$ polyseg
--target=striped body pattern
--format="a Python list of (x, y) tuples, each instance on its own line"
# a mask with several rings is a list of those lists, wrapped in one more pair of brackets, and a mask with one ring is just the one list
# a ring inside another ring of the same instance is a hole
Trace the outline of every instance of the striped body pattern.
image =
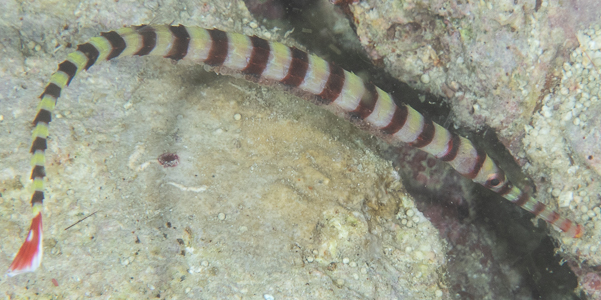
[(42, 203), (44, 199), (45, 153), (49, 132), (48, 128), (56, 102), (62, 91), (79, 71), (86, 70), (96, 63), (122, 56), (147, 55), (160, 56), (174, 60), (188, 60), (246, 76), (251, 80), (280, 83), (303, 93), (312, 95), (316, 103), (326, 106), (341, 115), (366, 125), (372, 131), (393, 144), (403, 142), (418, 148), (449, 164), (458, 172), (538, 216), (574, 238), (582, 236), (583, 228), (548, 208), (514, 185), (507, 179), (504, 173), (487, 154), (475, 148), (469, 140), (452, 133), (422, 115), (408, 105), (397, 105), (390, 94), (353, 74), (319, 57), (276, 42), (270, 42), (255, 36), (249, 36), (212, 29), (178, 26), (146, 26), (142, 25), (103, 33), (82, 44), (61, 63), (42, 93), (34, 123), (31, 151), (32, 178), (35, 191), (31, 199), (34, 215), (28, 236), (8, 271), (10, 276), (35, 270), (41, 262), (42, 252)]

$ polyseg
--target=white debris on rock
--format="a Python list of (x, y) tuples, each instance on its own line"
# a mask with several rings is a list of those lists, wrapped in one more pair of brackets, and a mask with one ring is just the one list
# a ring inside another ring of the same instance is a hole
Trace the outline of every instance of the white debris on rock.
[[(599, 73), (601, 66), (601, 31), (598, 1), (587, 1), (587, 12), (566, 10), (561, 1), (524, 2), (498, 1), (363, 0), (351, 6), (357, 32), (362, 44), (372, 59), (383, 62), (392, 75), (416, 88), (447, 97), (453, 109), (454, 122), (462, 126), (477, 129), (484, 125), (492, 127), (538, 187), (536, 197), (551, 208), (585, 225), (585, 237), (574, 239), (554, 232), (561, 245), (561, 255), (574, 261), (588, 260), (593, 265), (601, 265), (601, 253), (597, 253), (601, 225), (598, 214), (594, 210), (601, 202), (601, 147), (601, 101)], [(566, 49), (571, 50), (577, 45), (572, 29), (590, 26), (577, 34), (579, 45), (568, 58), (563, 55)], [(414, 222), (404, 212), (397, 216), (403, 226), (412, 227)], [(428, 74), (429, 80), (422, 80), (423, 74)]]
[(597, 24), (591, 28), (579, 31), (577, 35), (580, 46), (571, 53), (569, 62), (564, 63), (560, 71), (561, 83), (549, 94), (542, 99), (540, 112), (534, 114), (523, 140), (526, 155), (531, 162), (528, 172), (532, 174), (543, 174), (548, 181), (546, 191), (540, 191), (538, 197), (551, 205), (568, 208), (575, 220), (585, 226), (585, 236), (578, 240), (563, 238), (562, 250), (569, 256), (587, 260), (594, 265), (601, 265), (601, 253), (596, 252), (601, 233), (594, 229), (601, 227), (601, 221), (594, 209), (599, 207), (601, 199), (601, 149), (599, 145), (601, 138), (601, 100), (601, 51), (598, 43), (601, 39), (601, 25)]

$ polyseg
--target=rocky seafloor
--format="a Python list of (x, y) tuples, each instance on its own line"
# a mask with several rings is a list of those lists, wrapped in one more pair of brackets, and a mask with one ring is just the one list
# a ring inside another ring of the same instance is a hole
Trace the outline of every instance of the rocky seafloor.
[[(572, 1), (567, 6), (555, 1), (464, 2), (460, 1), (341, 1), (348, 4), (335, 7), (324, 1), (297, 1), (301, 7), (327, 11), (335, 37), (328, 30), (301, 23), (293, 26), (277, 23), (290, 16), (290, 10), (276, 8), (261, 15), (261, 7), (278, 1), (118, 1), (38, 1), (28, 4), (6, 0), (2, 6), (0, 109), (0, 190), (1, 266), (8, 266), (24, 237), (29, 221), (29, 136), (38, 96), (50, 75), (74, 46), (101, 32), (129, 25), (174, 23), (235, 31), (297, 46), (297, 36), (326, 38), (324, 47), (340, 57), (353, 51), (366, 51), (370, 60), (410, 86), (443, 97), (452, 111), (449, 119), (479, 143), (478, 131), (494, 131), (509, 154), (540, 200), (584, 225), (586, 234), (576, 241), (542, 225), (536, 228), (519, 209), (504, 214), (473, 199), (493, 197), (418, 150), (390, 148), (342, 120), (276, 87), (263, 87), (238, 79), (214, 75), (198, 67), (151, 58), (126, 58), (99, 65), (76, 79), (60, 98), (51, 128), (45, 219), (45, 260), (38, 272), (0, 280), (0, 291), (10, 298), (93, 298), (230, 299), (234, 298), (293, 299), (571, 299), (581, 292), (593, 299), (600, 297), (601, 280), (598, 271), (599, 171), (598, 80), (600, 63), (599, 16), (596, 1)], [(164, 152), (177, 153), (181, 163), (175, 168), (162, 168), (155, 159)], [(557, 248), (557, 261), (536, 263), (536, 257), (552, 257)], [(561, 275), (569, 265), (573, 279)], [(64, 229), (89, 215), (95, 214), (68, 230)], [(321, 49), (305, 47), (329, 58)], [(263, 18), (277, 19), (264, 25)]]
[(601, 298), (598, 268), (601, 258), (599, 250), (601, 189), (599, 160), (600, 150), (599, 114), (601, 91), (601, 2), (585, 0), (564, 2), (560, 1), (367, 1), (352, 2), (349, 8), (360, 39), (371, 58), (382, 63), (391, 74), (415, 87), (443, 96), (451, 106), (453, 123), (480, 131), (492, 129), (530, 180), (537, 198), (583, 225), (587, 231), (581, 239), (573, 239), (551, 230), (557, 244), (558, 253), (567, 261), (579, 279), (579, 287), (591, 298)]
[[(35, 273), (0, 278), (0, 294), (11, 299), (108, 299), (244, 299), (354, 299), (404, 297), (415, 299), (445, 299), (449, 296), (444, 284), (445, 244), (408, 195), (391, 163), (375, 154), (376, 140), (339, 118), (276, 87), (263, 87), (238, 79), (215, 75), (199, 67), (153, 58), (126, 58), (95, 66), (89, 73), (80, 74), (60, 96), (52, 125), (48, 153), (47, 197), (44, 214), (44, 262)], [(28, 155), (30, 130), (38, 95), (57, 65), (75, 45), (100, 32), (128, 25), (175, 23), (236, 31), (271, 39), (282, 38), (278, 31), (259, 28), (242, 1), (170, 2), (40, 1), (26, 5), (16, 1), (2, 2), (0, 113), (1, 117), (0, 206), (1, 249), (0, 266), (7, 269), (25, 236), (30, 216), (30, 189)], [(156, 161), (162, 153), (175, 153), (179, 158), (178, 166), (165, 168)]]

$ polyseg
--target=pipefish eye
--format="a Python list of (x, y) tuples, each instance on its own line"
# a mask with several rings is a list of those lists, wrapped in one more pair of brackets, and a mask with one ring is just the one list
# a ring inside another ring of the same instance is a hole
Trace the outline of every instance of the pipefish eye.
[(496, 173), (489, 175), (489, 176), (486, 182), (486, 186), (489, 187), (493, 188), (496, 187), (501, 184), (504, 180), (504, 175)]

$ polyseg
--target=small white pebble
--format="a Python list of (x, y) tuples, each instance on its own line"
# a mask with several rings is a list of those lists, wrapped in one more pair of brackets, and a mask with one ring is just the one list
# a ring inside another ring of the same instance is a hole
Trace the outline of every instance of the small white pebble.
[(353, 261), (354, 262), (350, 262), (349, 265), (349, 266), (353, 268), (357, 267), (357, 263)]
[(441, 298), (443, 296), (443, 292), (440, 290), (436, 290), (435, 292), (435, 296), (439, 298)]
[(354, 279), (357, 280), (359, 279), (359, 275), (356, 273), (354, 273), (353, 276)]
[(340, 279), (342, 278), (336, 280), (336, 285), (339, 287), (343, 286), (345, 282), (344, 279)]
[(269, 294), (264, 294), (263, 297), (265, 300), (275, 300), (274, 296), (273, 296)]
[(201, 265), (204, 267), (208, 267), (209, 265), (208, 261), (204, 260), (201, 262)]
[(234, 114), (234, 120), (238, 121), (241, 120), (241, 115), (239, 113), (235, 113), (237, 114)]
[(405, 248), (405, 252), (408, 253), (412, 252), (413, 250), (413, 248), (408, 246), (408, 247)]
[(311, 256), (307, 257), (306, 259), (308, 263), (312, 263), (314, 260), (315, 259)]
[(559, 206), (562, 207), (566, 207), (570, 205), (570, 202), (574, 199), (573, 192), (571, 191), (567, 191), (569, 192), (564, 193), (559, 196)]
[(406, 215), (409, 217), (415, 216), (413, 215), (415, 214), (413, 210), (410, 209), (406, 211)]
[(240, 226), (239, 228), (239, 232), (242, 233), (243, 233), (249, 230), (248, 229), (246, 226)]
[(428, 74), (422, 74), (420, 79), (422, 83), (425, 83), (426, 84), (430, 82), (430, 78)]
[(318, 252), (315, 248), (312, 252), (314, 255), (318, 255)]
[(0, 121), (3, 121), (4, 120), (4, 116), (2, 115), (0, 115)]
[(560, 92), (562, 95), (566, 95), (570, 92), (569, 91), (566, 87), (562, 87), (560, 91)]
[(580, 211), (583, 213), (587, 213), (588, 209), (588, 207), (583, 205), (583, 206), (580, 207)]
[(188, 287), (185, 289), (185, 292), (186, 294), (190, 293), (191, 289), (192, 288)]
[(350, 261), (351, 260), (347, 257), (346, 257), (344, 258), (343, 259), (343, 264), (348, 264)]
[(226, 215), (224, 213), (220, 212), (218, 215), (218, 219), (222, 221), (226, 219)]
[(367, 274), (367, 269), (364, 267), (363, 266), (360, 270), (361, 273), (363, 274)]
[(252, 29), (256, 29), (258, 26), (259, 25), (255, 22), (253, 21), (249, 23), (249, 25)]

